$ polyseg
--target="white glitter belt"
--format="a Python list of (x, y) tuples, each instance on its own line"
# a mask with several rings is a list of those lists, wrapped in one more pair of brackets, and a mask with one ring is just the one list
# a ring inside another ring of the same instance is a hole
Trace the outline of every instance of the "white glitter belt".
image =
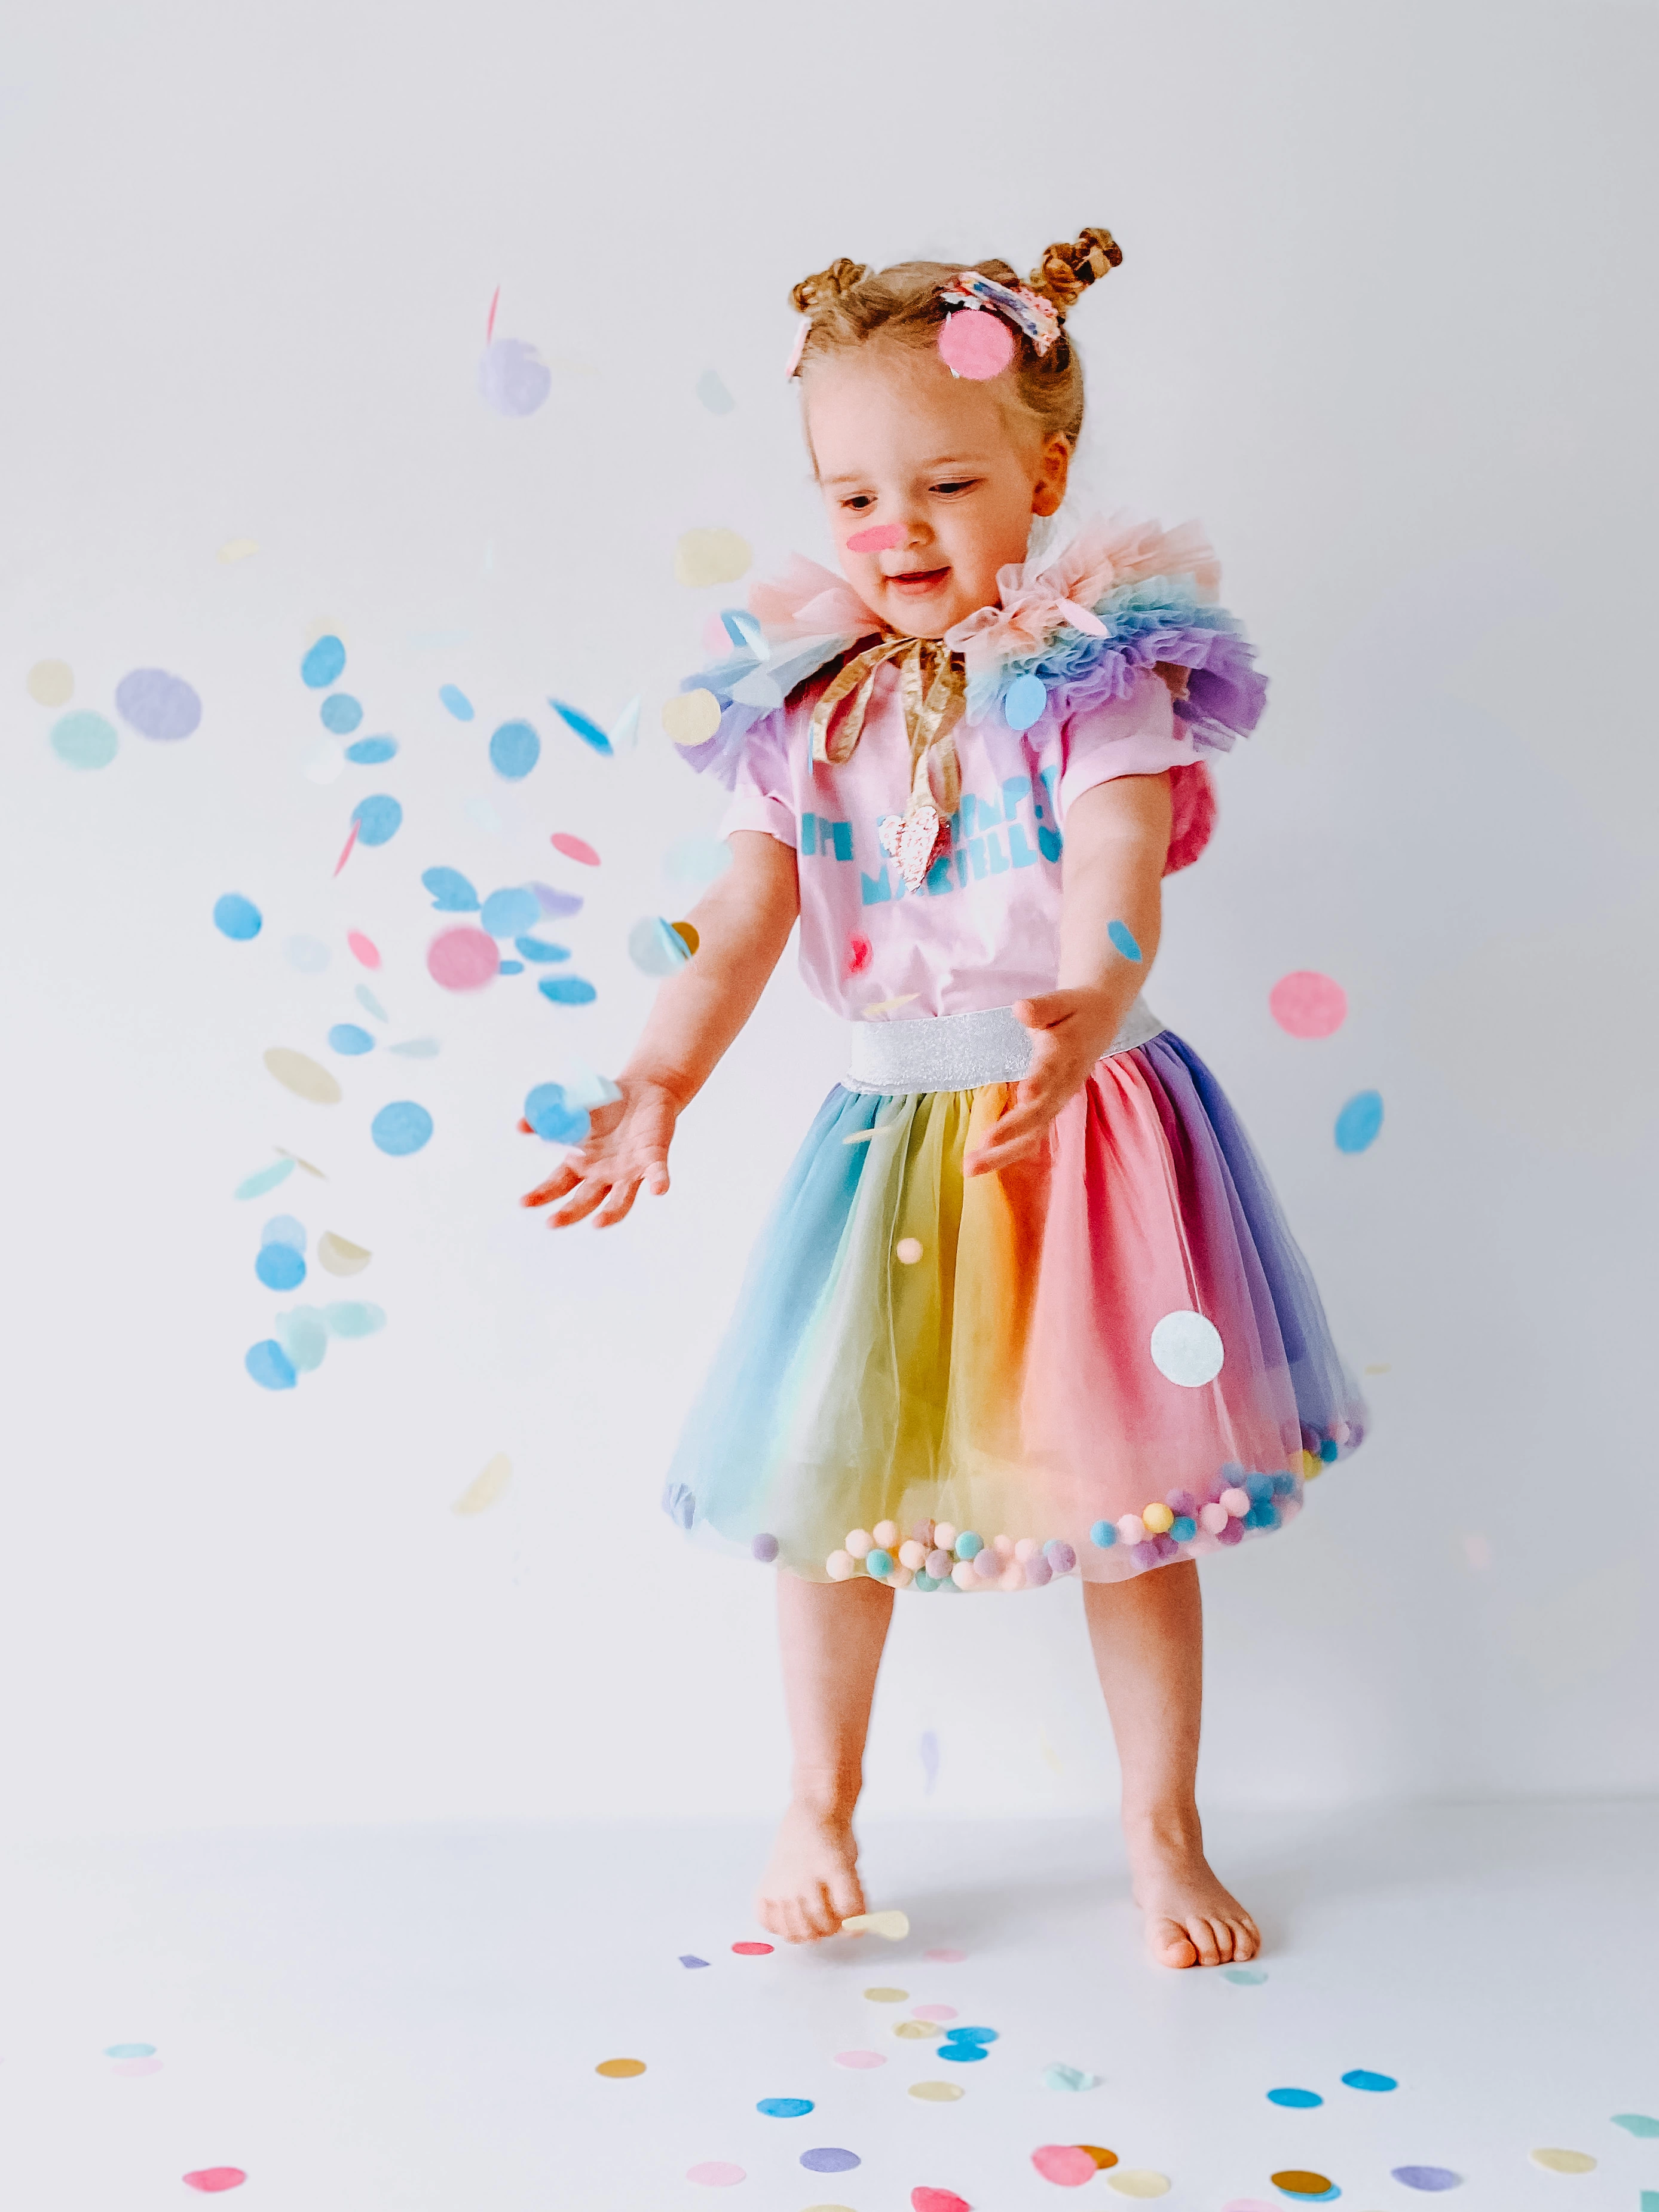
[[(1010, 1007), (1000, 1007), (961, 1014), (851, 1024), (852, 1065), (842, 1084), (851, 1091), (890, 1095), (972, 1089), (988, 1083), (1017, 1081), (1029, 1067), (1033, 1034), (1016, 1019)], [(1132, 1049), (1158, 1036), (1165, 1025), (1137, 999), (1103, 1057)]]

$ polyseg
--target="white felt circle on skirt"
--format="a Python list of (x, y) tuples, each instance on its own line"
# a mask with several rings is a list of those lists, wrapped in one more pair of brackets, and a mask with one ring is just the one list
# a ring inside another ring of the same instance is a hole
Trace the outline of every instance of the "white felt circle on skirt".
[(1213, 1324), (1198, 1312), (1178, 1310), (1164, 1316), (1154, 1327), (1150, 1340), (1151, 1358), (1161, 1373), (1172, 1382), (1188, 1388), (1200, 1387), (1212, 1381), (1223, 1367), (1224, 1352), (1221, 1337)]

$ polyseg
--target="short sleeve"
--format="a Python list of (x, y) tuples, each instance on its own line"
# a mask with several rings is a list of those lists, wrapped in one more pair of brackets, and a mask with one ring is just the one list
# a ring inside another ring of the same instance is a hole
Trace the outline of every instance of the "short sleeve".
[(796, 808), (789, 770), (787, 714), (773, 713), (755, 726), (746, 735), (737, 768), (731, 800), (716, 833), (723, 839), (741, 830), (766, 833), (793, 850), (798, 842)]
[(1101, 783), (1127, 775), (1152, 775), (1189, 765), (1198, 757), (1186, 725), (1175, 716), (1172, 696), (1164, 678), (1150, 669), (1139, 672), (1127, 696), (1088, 708), (1066, 719), (1061, 735), (1062, 763), (1057, 799), (1062, 823), (1067, 808), (1082, 793)]

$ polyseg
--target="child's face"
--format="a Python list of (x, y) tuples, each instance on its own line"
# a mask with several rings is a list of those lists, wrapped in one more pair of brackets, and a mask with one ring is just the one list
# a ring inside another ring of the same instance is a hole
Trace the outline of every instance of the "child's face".
[[(900, 635), (939, 636), (973, 611), (998, 602), (997, 571), (1026, 558), (1032, 516), (1055, 513), (1064, 495), (1070, 446), (1062, 434), (1046, 441), (1017, 404), (1009, 373), (985, 381), (955, 378), (933, 346), (915, 347), (878, 340), (811, 366), (805, 377), (809, 443), (843, 572), (866, 605)], [(849, 550), (848, 541), (886, 525), (897, 533), (877, 550)]]

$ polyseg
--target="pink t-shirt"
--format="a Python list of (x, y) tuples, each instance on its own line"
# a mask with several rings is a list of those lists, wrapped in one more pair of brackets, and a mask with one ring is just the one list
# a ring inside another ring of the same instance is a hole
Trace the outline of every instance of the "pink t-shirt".
[(1111, 779), (1184, 767), (1200, 759), (1160, 676), (1144, 671), (1127, 697), (1060, 722), (1050, 714), (1021, 733), (1000, 720), (955, 728), (963, 793), (948, 854), (935, 862), (920, 891), (911, 895), (878, 842), (879, 822), (908, 810), (912, 769), (894, 665), (879, 668), (864, 728), (850, 759), (839, 766), (815, 764), (811, 754), (810, 715), (829, 677), (816, 681), (749, 732), (720, 835), (747, 830), (768, 833), (797, 852), (800, 904), (800, 973), (822, 1002), (850, 1019), (890, 999), (892, 1019), (984, 1011), (1054, 987), (1058, 968), (1064, 821), (1068, 807), (1082, 792)]

